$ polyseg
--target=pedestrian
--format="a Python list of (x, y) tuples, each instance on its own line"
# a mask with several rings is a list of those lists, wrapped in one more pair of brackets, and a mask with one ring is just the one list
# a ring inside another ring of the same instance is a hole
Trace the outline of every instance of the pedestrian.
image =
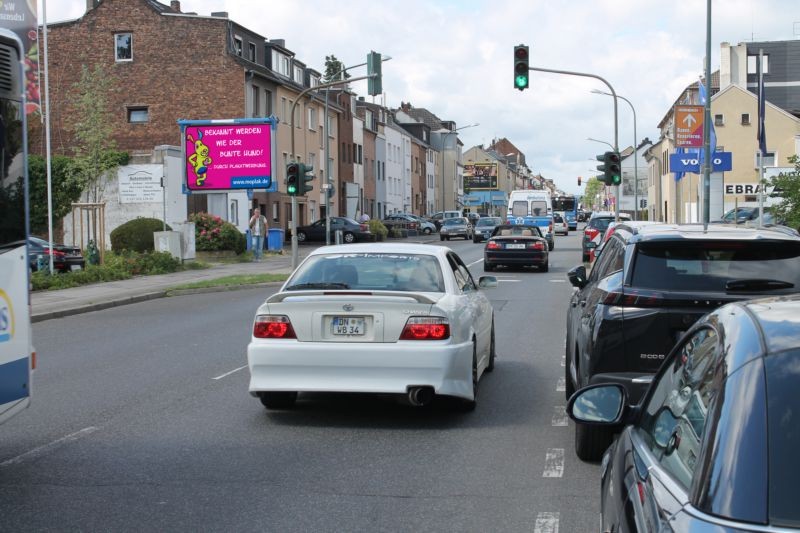
[(360, 216), (359, 221), (361, 223), (365, 223), (369, 221), (370, 219), (369, 215), (365, 212)]
[(267, 232), (267, 220), (265, 216), (261, 214), (260, 210), (254, 207), (252, 216), (249, 222), (249, 226), (252, 238), (252, 243), (254, 255), (254, 261), (259, 262), (261, 259), (265, 236)]

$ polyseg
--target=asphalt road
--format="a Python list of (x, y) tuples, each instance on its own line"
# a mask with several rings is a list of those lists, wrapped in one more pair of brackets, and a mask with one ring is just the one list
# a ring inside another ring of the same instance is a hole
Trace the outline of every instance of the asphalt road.
[[(246, 348), (253, 312), (268, 292), (264, 289), (173, 297), (38, 323), (33, 330), (38, 356), (33, 407), (0, 428), (0, 531), (502, 531), (573, 532), (596, 529), (599, 518), (599, 466), (580, 462), (573, 452), (573, 426), (564, 417), (563, 364), (566, 307), (571, 290), (565, 272), (580, 261), (579, 233), (557, 237), (549, 274), (532, 271), (496, 271), (500, 286), (490, 292), (496, 314), (498, 360), (495, 372), (482, 378), (477, 411), (460, 415), (441, 405), (419, 410), (376, 396), (304, 394), (293, 411), (267, 412), (247, 392)], [(444, 242), (461, 255), (476, 277), (482, 275), (482, 246), (468, 241)]]

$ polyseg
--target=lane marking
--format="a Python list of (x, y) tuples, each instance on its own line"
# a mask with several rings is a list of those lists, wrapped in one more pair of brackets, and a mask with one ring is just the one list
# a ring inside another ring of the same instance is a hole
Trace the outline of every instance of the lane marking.
[(231, 371), (216, 377), (212, 378), (214, 380), (218, 380), (223, 378), (232, 374), (248, 367), (247, 363), (246, 365), (242, 366)]
[(568, 425), (568, 416), (566, 413), (566, 406), (554, 406), (554, 412), (551, 423), (555, 427), (564, 427)]
[(560, 377), (557, 382), (556, 391), (559, 392), (565, 392), (566, 382), (565, 377)]
[(566, 365), (566, 356), (564, 355), (561, 356), (560, 366), (565, 367)]
[(537, 514), (534, 529), (534, 533), (558, 533), (559, 529), (560, 512), (541, 512)]
[(563, 448), (551, 448), (546, 451), (545, 466), (542, 477), (549, 478), (560, 478), (563, 476), (564, 464), (564, 459), (565, 453)]
[(548, 281), (552, 282), (557, 283), (566, 283), (567, 280), (559, 279), (551, 279)]
[(482, 258), (468, 264), (467, 266), (468, 268), (479, 263), (483, 262), (485, 260)]
[(4, 467), (20, 463), (25, 460), (34, 458), (42, 455), (60, 446), (77, 440), (97, 431), (99, 428), (91, 426), (60, 438), (52, 442), (32, 449), (17, 456), (0, 463), (0, 467)]
[(523, 280), (515, 279), (498, 279), (498, 282), (520, 282)]

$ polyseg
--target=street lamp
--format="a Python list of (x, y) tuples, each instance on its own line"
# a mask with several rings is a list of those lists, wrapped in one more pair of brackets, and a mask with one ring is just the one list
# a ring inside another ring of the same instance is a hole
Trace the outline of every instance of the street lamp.
[[(588, 138), (585, 140), (596, 142), (605, 144), (612, 148), (613, 151), (614, 149), (614, 148), (612, 144), (605, 141), (600, 140), (592, 138)], [(589, 160), (593, 160), (595, 159), (591, 159)]]
[(607, 95), (621, 99), (628, 103), (632, 110), (634, 121), (634, 194), (635, 198), (634, 215), (634, 220), (638, 220), (638, 212), (639, 208), (638, 197), (638, 153), (636, 115), (635, 109), (632, 103), (625, 97), (618, 95), (614, 95), (594, 88), (591, 92), (595, 94)]
[[(479, 123), (474, 123), (474, 124), (463, 126), (447, 132), (443, 134), (443, 140), (442, 145), (443, 149), (443, 153), (446, 148), (447, 138), (449, 135), (454, 134), (461, 130), (473, 127), (479, 126)], [(442, 200), (442, 207), (441, 211), (444, 212), (445, 210), (445, 192), (446, 162), (446, 158), (443, 158), (442, 167), (442, 192), (441, 196)], [(458, 167), (455, 164), (454, 169)]]

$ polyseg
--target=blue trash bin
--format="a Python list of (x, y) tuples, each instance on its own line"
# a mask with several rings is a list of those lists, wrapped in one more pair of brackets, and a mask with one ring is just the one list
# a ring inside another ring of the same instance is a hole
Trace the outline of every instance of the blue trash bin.
[(252, 238), (250, 230), (249, 229), (245, 231), (246, 241), (246, 250), (249, 251), (252, 249)]
[(269, 251), (281, 251), (283, 246), (284, 238), (284, 230), (279, 228), (270, 228), (268, 231), (268, 236), (267, 243)]

